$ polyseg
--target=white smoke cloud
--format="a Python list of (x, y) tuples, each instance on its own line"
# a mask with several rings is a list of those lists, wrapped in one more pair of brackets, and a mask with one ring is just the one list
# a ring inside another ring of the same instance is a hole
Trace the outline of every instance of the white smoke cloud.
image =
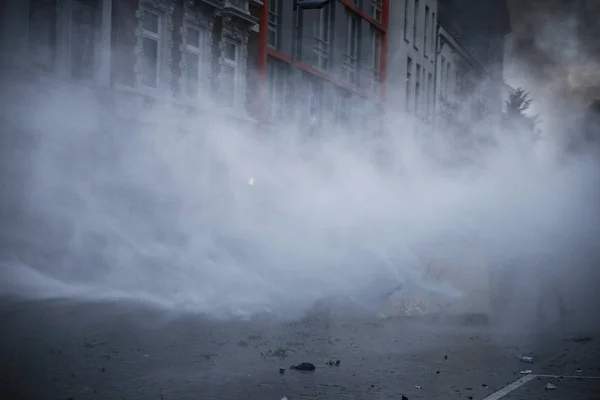
[[(94, 127), (100, 116), (96, 108), (70, 89), (58, 87), (27, 99), (27, 108), (19, 109), (23, 129), (37, 132), (37, 145), (31, 149), (31, 181), (21, 182), (26, 195), (21, 208), (40, 219), (39, 229), (24, 233), (33, 250), (5, 263), (6, 275), (0, 290), (29, 297), (126, 298), (141, 300), (171, 308), (191, 310), (216, 316), (253, 315), (264, 312), (296, 316), (324, 298), (344, 298), (369, 309), (393, 289), (426, 291), (450, 300), (462, 297), (461, 289), (424, 279), (421, 254), (460, 265), (476, 247), (486, 263), (503, 265), (518, 259), (524, 272), (540, 273), (530, 265), (562, 259), (573, 265), (582, 260), (582, 248), (598, 233), (597, 162), (591, 157), (566, 158), (546, 144), (534, 144), (488, 132), (497, 143), (472, 154), (475, 162), (459, 167), (447, 167), (435, 154), (449, 160), (464, 155), (441, 135), (428, 139), (415, 135), (404, 121), (392, 116), (385, 121), (393, 136), (375, 141), (362, 131), (324, 126), (325, 138), (308, 142), (296, 128), (282, 125), (271, 135), (259, 134), (217, 114), (182, 118), (174, 112), (161, 110), (158, 125), (128, 129), (119, 126), (110, 134)], [(383, 167), (373, 161), (383, 142), (391, 164)], [(52, 249), (61, 255), (51, 260), (42, 248)], [(563, 271), (567, 264), (551, 267)], [(468, 282), (470, 272), (462, 271)]]

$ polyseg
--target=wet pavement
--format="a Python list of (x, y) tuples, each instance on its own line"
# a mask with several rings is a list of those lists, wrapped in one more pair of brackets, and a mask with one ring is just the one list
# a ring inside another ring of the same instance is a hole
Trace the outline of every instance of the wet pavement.
[[(600, 376), (597, 338), (593, 336), (501, 336), (496, 328), (423, 322), (397, 318), (388, 319), (337, 317), (326, 314), (290, 323), (263, 320), (257, 321), (216, 322), (197, 315), (180, 315), (129, 304), (70, 304), (60, 301), (42, 303), (3, 301), (0, 306), (0, 321), (3, 336), (0, 346), (0, 399), (237, 399), (366, 399), (400, 399), (403, 394), (409, 399), (482, 399), (520, 378), (522, 369), (532, 369), (535, 374), (552, 374)], [(555, 382), (557, 389), (549, 392), (532, 380), (514, 392), (505, 398), (598, 399), (597, 386), (590, 382), (584, 384)], [(317, 369), (312, 372), (290, 371), (289, 366), (305, 361), (314, 363)], [(518, 354), (535, 351), (535, 364), (524, 364), (517, 359)], [(340, 366), (328, 366), (327, 361), (340, 359)]]

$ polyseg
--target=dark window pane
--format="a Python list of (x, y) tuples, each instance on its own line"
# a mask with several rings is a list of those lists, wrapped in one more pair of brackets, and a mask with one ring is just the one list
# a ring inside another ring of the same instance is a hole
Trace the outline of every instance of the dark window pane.
[(276, 33), (275, 31), (270, 29), (268, 33), (268, 44), (274, 47), (277, 47), (276, 39), (277, 39)]
[(48, 70), (53, 68), (56, 55), (57, 15), (57, 7), (56, 0), (31, 0), (30, 4), (29, 25), (29, 37), (30, 53), (32, 54), (34, 62)]
[(156, 14), (148, 11), (144, 11), (144, 21), (143, 25), (144, 29), (151, 32), (158, 33), (159, 27), (159, 16)]
[(199, 55), (192, 53), (187, 53), (187, 57), (186, 61), (187, 65), (187, 95), (191, 97), (196, 97), (198, 94), (199, 81), (200, 67), (200, 59)]
[(227, 65), (222, 65), (221, 68), (222, 78), (223, 76), (222, 83), (223, 87), (222, 93), (224, 101), (227, 105), (232, 105), (234, 100), (235, 80), (235, 67)]
[(229, 59), (230, 60), (236, 60), (236, 46), (234, 43), (226, 42), (225, 45), (225, 49), (224, 54), (225, 58)]
[(198, 48), (200, 47), (200, 31), (196, 29), (190, 28), (188, 28), (187, 33), (187, 43), (191, 46)]
[(94, 72), (95, 46), (94, 39), (96, 10), (93, 6), (94, 1), (74, 1), (72, 5), (71, 36), (71, 47), (70, 51), (71, 71), (71, 76), (75, 79), (92, 79)]
[(143, 74), (142, 83), (146, 86), (157, 88), (158, 84), (158, 42), (153, 39), (144, 37), (143, 42), (143, 58), (144, 62), (143, 67)]

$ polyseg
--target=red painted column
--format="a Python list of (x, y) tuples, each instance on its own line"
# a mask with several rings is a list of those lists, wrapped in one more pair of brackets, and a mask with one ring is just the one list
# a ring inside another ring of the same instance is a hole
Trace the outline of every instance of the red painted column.
[(389, 21), (389, 12), (390, 0), (382, 0), (382, 25), (384, 29), (382, 33), (382, 38), (380, 60), (380, 97), (382, 102), (384, 102), (386, 97), (385, 95), (387, 72), (387, 63), (388, 43)]
[(258, 117), (259, 123), (267, 123), (267, 98), (266, 94), (267, 78), (268, 37), (268, 28), (270, 0), (263, 0), (263, 5), (260, 12), (259, 25), (258, 48), (258, 57), (257, 67), (259, 80), (258, 87), (259, 92), (258, 95), (259, 102), (258, 113)]

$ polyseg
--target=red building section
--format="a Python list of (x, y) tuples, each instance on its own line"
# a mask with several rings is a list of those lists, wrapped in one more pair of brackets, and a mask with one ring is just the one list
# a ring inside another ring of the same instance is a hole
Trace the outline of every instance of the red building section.
[[(266, 122), (266, 97), (267, 63), (269, 56), (289, 64), (292, 62), (290, 55), (283, 53), (272, 48), (268, 44), (268, 25), (270, 0), (263, 0), (263, 5), (260, 13), (259, 30), (258, 57), (257, 65), (259, 78), (261, 82), (260, 86), (261, 114), (261, 120)], [(385, 87), (387, 55), (389, 13), (389, 6), (390, 0), (382, 0), (381, 23), (358, 7), (350, 0), (331, 0), (339, 2), (349, 9), (362, 19), (368, 21), (370, 25), (381, 32), (380, 72), (379, 70), (380, 84), (379, 96), (381, 101), (385, 101)], [(299, 69), (303, 71), (314, 75), (350, 92), (365, 98), (373, 98), (373, 94), (365, 92), (354, 86), (342, 81), (331, 75), (300, 61), (296, 61), (295, 65)]]

